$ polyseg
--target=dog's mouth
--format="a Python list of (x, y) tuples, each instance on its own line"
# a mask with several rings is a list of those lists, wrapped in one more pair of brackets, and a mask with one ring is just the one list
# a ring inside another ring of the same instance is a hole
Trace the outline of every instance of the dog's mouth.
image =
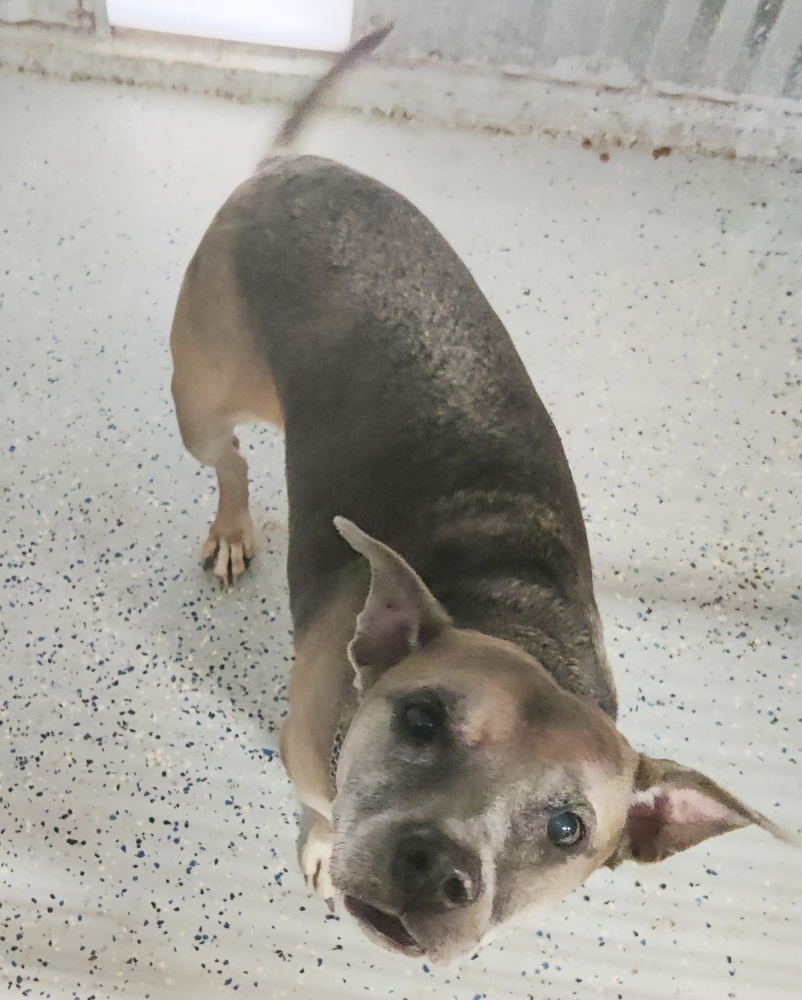
[(408, 930), (401, 919), (353, 896), (345, 895), (344, 902), (347, 910), (374, 939), (384, 947), (411, 957), (421, 957), (425, 952)]

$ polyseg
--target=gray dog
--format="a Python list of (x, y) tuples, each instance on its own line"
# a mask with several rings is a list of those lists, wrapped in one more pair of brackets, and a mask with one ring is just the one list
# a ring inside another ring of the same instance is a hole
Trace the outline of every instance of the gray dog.
[[(189, 452), (218, 472), (219, 509), (202, 552), (221, 579), (238, 578), (255, 549), (246, 468), (233, 430), (239, 423), (269, 421), (285, 429), (289, 512), (288, 573), (296, 651), (281, 756), (305, 807), (300, 863), (309, 882), (328, 900), (337, 899), (377, 943), (408, 955), (449, 963), (473, 951), (499, 923), (526, 909), (557, 902), (601, 866), (657, 861), (715, 835), (754, 823), (780, 837), (780, 829), (696, 771), (637, 753), (616, 728), (616, 698), (593, 594), (588, 544), (576, 492), (559, 437), (504, 327), (456, 254), (426, 218), (400, 195), (368, 177), (319, 157), (274, 155), (232, 195), (213, 220), (186, 272), (172, 329), (173, 391), (182, 438)], [(285, 124), (276, 145), (286, 148), (328, 85), (387, 33), (370, 34), (345, 53)]]

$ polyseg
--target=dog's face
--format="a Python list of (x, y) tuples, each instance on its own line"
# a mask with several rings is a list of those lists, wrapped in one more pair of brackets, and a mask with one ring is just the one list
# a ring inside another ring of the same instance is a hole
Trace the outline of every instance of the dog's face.
[(699, 773), (637, 755), (599, 706), (561, 689), (538, 662), (515, 645), (455, 627), (414, 572), (396, 554), (347, 522), (337, 521), (342, 535), (372, 562), (372, 587), (349, 650), (362, 696), (341, 751), (333, 809), (334, 843), (330, 873), (346, 907), (370, 937), (385, 947), (438, 962), (453, 962), (472, 952), (494, 927), (521, 911), (558, 902), (599, 867), (625, 859), (657, 860), (713, 835), (752, 822), (772, 826)]
[(338, 771), (332, 874), (349, 910), (381, 944), (444, 962), (464, 956), (495, 926), (522, 909), (557, 902), (615, 852), (626, 818), (638, 757), (598, 708), (560, 690), (538, 663), (514, 646), (474, 633), (448, 629), (426, 647), (386, 672), (365, 694), (342, 751)]

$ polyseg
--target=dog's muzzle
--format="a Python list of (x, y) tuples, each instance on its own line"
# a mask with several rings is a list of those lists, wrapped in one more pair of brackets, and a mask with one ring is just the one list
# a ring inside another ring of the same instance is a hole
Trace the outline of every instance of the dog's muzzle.
[(383, 884), (377, 892), (355, 895), (344, 892), (344, 903), (349, 913), (355, 917), (369, 936), (384, 947), (416, 958), (426, 954), (425, 944), (417, 939), (411, 927), (418, 923), (417, 917), (445, 916), (476, 902), (482, 895), (481, 861), (472, 851), (451, 839), (434, 824), (418, 823), (406, 823), (395, 825), (386, 844), (387, 869)]

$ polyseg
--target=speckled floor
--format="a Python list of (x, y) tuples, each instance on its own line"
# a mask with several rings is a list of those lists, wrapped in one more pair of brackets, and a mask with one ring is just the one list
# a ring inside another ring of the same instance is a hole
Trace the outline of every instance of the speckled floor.
[[(0, 321), (2, 360), (0, 783), (0, 989), (10, 996), (81, 998), (314, 997), (567, 998), (797, 998), (802, 974), (802, 854), (749, 828), (654, 867), (599, 873), (559, 907), (504, 935), (455, 975), (382, 953), (306, 893), (295, 863), (295, 802), (276, 752), (291, 650), (283, 565), (287, 534), (281, 439), (271, 430), (246, 432), (261, 550), (240, 588), (222, 593), (197, 565), (198, 547), (214, 508), (212, 475), (184, 454), (172, 420), (167, 334), (182, 271), (213, 212), (261, 154), (278, 112), (191, 97), (0, 76)], [(802, 691), (800, 687), (802, 344), (800, 340), (802, 175), (782, 166), (613, 152), (607, 164), (579, 146), (467, 135), (328, 116), (309, 131), (306, 148), (346, 160), (409, 194), (457, 246), (507, 324), (561, 430), (585, 506), (608, 642), (619, 683), (623, 731), (637, 746), (699, 767), (790, 828), (801, 829)]]

